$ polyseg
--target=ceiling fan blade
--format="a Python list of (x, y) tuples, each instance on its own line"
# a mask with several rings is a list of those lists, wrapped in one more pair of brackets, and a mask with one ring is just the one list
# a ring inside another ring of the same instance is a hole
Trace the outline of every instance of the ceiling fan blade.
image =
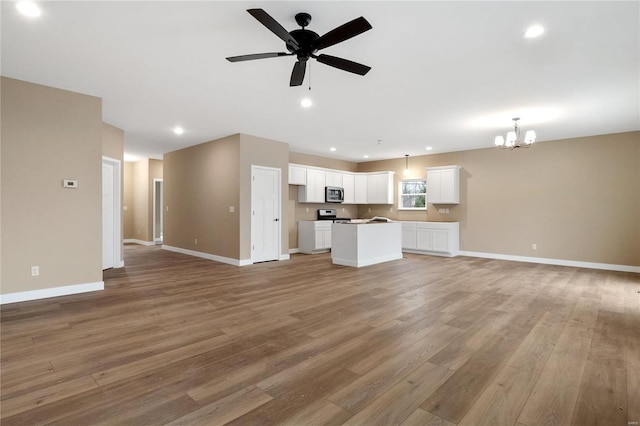
[(361, 75), (365, 75), (371, 68), (371, 67), (365, 65), (341, 58), (328, 55), (322, 54), (316, 57), (317, 61), (322, 63), (342, 70)]
[(317, 39), (314, 44), (314, 47), (319, 50), (336, 44), (351, 38), (371, 29), (373, 28), (368, 21), (363, 17), (359, 17), (336, 28), (330, 31)]
[(231, 62), (236, 62), (243, 61), (260, 59), (293, 55), (292, 53), (278, 52), (271, 52), (269, 53), (264, 53), (244, 55), (239, 56), (227, 57), (226, 59)]
[(294, 65), (291, 76), (290, 83), (290, 87), (302, 85), (304, 79), (306, 68), (306, 61), (298, 60)]
[(266, 12), (262, 9), (248, 9), (247, 11), (255, 18), (272, 32), (284, 41), (288, 45), (292, 47), (296, 50), (300, 48), (296, 40), (290, 35), (288, 31), (284, 28), (272, 17)]

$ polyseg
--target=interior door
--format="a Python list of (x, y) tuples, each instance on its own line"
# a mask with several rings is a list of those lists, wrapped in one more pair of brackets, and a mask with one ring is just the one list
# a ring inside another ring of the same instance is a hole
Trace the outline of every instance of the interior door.
[(258, 166), (252, 166), (252, 257), (253, 263), (258, 262), (278, 260), (280, 255), (281, 225), (280, 217), (281, 209), (281, 170), (277, 169)]
[(114, 206), (114, 165), (103, 161), (102, 166), (102, 247), (103, 261), (102, 270), (115, 267), (115, 229)]

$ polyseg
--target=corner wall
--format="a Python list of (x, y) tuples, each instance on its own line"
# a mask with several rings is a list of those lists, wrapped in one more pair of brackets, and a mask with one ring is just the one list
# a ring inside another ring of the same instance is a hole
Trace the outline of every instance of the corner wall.
[[(1, 153), (2, 240), (1, 295), (23, 293), (73, 285), (102, 284), (101, 207), (102, 110), (99, 98), (3, 77), (1, 81)], [(79, 184), (75, 190), (62, 188), (62, 179), (77, 179)], [(40, 276), (31, 277), (31, 268), (34, 264), (40, 266)]]
[[(121, 169), (120, 179), (121, 185), (120, 191), (121, 197), (121, 205), (123, 204), (124, 194), (124, 131), (107, 123), (102, 122), (102, 156), (118, 160), (120, 161)], [(124, 227), (123, 220), (121, 220), (122, 227), (120, 231), (121, 261), (124, 259), (124, 254), (122, 249), (123, 245), (124, 231)], [(123, 216), (123, 210), (120, 211), (121, 219)]]
[(240, 135), (233, 135), (228, 137), (168, 153), (163, 156), (164, 176), (164, 245), (231, 259), (240, 259), (240, 230), (239, 207), (233, 213), (229, 213), (229, 206), (240, 207)]

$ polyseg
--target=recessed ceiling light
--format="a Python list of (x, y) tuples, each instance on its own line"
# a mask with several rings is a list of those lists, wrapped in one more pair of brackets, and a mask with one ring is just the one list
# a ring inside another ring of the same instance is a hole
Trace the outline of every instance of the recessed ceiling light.
[(28, 1), (21, 1), (16, 3), (16, 7), (19, 12), (24, 15), (30, 17), (37, 17), (41, 15), (41, 11), (39, 7), (35, 3)]
[(313, 103), (312, 102), (310, 98), (305, 98), (301, 100), (301, 106), (305, 108), (307, 108), (311, 107)]
[(365, 155), (367, 154), (363, 155), (363, 158), (366, 158), (364, 159), (369, 158), (369, 155)]
[(534, 38), (539, 36), (545, 32), (543, 31), (545, 31), (543, 27), (539, 25), (534, 25), (529, 27), (526, 31), (524, 35), (525, 38)]
[(431, 148), (433, 147), (429, 146), (425, 148), (427, 151), (431, 151), (433, 149)]
[(335, 152), (336, 150), (336, 148), (335, 147), (331, 147), (330, 150), (331, 152)]
[(184, 133), (184, 129), (181, 127), (178, 126), (174, 128), (173, 131), (175, 134), (180, 135)]

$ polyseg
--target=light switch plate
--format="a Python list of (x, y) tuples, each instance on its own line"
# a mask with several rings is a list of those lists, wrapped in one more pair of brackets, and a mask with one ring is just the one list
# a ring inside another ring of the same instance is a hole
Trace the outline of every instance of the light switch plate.
[(65, 179), (64, 181), (63, 179), (63, 187), (65, 188), (69, 188), (74, 189), (78, 187), (78, 181), (76, 180), (69, 180)]

